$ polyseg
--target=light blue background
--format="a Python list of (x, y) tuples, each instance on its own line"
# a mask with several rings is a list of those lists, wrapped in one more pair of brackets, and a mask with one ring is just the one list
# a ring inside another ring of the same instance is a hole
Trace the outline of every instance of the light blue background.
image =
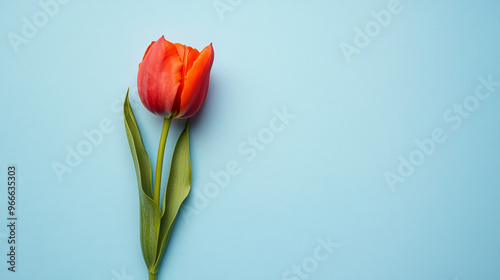
[[(0, 193), (0, 279), (69, 279), (136, 280), (148, 278), (139, 245), (139, 209), (135, 173), (125, 133), (120, 108), (127, 87), (131, 87), (134, 108), (150, 157), (155, 160), (162, 120), (146, 111), (137, 100), (136, 83), (137, 67), (147, 46), (162, 35), (168, 40), (202, 48), (213, 41), (215, 52), (210, 91), (203, 110), (193, 119), (190, 138), (193, 174), (193, 192), (182, 210), (157, 279), (191, 280), (196, 279), (301, 279), (286, 272), (294, 265), (310, 265), (319, 240), (329, 238), (341, 246), (307, 273), (307, 279), (460, 279), (500, 279), (500, 90), (498, 86), (456, 130), (442, 115), (473, 94), (480, 76), (500, 82), (500, 1), (450, 1), (400, 0), (401, 13), (393, 14), (389, 23), (348, 61), (340, 48), (341, 43), (353, 44), (356, 27), (363, 29), (374, 19), (370, 12), (386, 9), (391, 0), (363, 1), (221, 1), (231, 8), (219, 15), (213, 1), (68, 1), (16, 52), (8, 38), (10, 32), (22, 36), (23, 16), (31, 21), (42, 9), (37, 1), (1, 1), (0, 6), (0, 96), (0, 172), (3, 184)], [(383, 175), (388, 172), (398, 173), (399, 156), (405, 157), (418, 148), (414, 141), (429, 138), (433, 129), (442, 128), (447, 137), (408, 178), (391, 189)], [(6, 186), (7, 166), (12, 163), (18, 167), (18, 202), (17, 273), (7, 272), (7, 201)], [(106, 118), (114, 127), (71, 172), (58, 179), (52, 165), (55, 161), (64, 164), (68, 146), (74, 149), (86, 138), (81, 131), (96, 129)], [(284, 109), (296, 117), (250, 160), (237, 147), (270, 126), (274, 111)], [(231, 159), (239, 163), (241, 170), (216, 196), (203, 203), (201, 196), (213, 179), (208, 174), (221, 171)], [(174, 123), (169, 141), (170, 150), (183, 122)]]

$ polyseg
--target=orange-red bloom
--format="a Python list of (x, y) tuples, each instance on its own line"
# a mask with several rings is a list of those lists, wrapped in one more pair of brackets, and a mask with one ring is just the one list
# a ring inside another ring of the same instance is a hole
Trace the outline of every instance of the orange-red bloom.
[(138, 80), (138, 90), (140, 98), (145, 107), (150, 111), (165, 118), (188, 118), (194, 115), (201, 107), (205, 100), (208, 91), (210, 72), (214, 58), (214, 52), (211, 44), (206, 47), (200, 52), (196, 49), (177, 43), (174, 44), (166, 40), (162, 36), (159, 40), (153, 41), (146, 51), (142, 61), (139, 65)]

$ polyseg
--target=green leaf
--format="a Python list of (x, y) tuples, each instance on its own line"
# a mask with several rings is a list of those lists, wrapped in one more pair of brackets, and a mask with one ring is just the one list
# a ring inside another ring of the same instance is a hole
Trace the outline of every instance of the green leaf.
[(189, 194), (191, 186), (191, 166), (189, 152), (189, 120), (187, 120), (184, 128), (180, 135), (173, 152), (168, 181), (163, 200), (162, 207), (162, 213), (157, 260), (155, 264), (155, 271), (157, 271), (163, 255), (168, 243), (180, 206)]
[(158, 239), (160, 228), (161, 213), (159, 205), (152, 199), (152, 176), (150, 160), (144, 146), (142, 139), (136, 120), (129, 102), (128, 94), (128, 89), (124, 104), (124, 118), (126, 131), (135, 167), (139, 189), (140, 213), (140, 232), (141, 246), (145, 262), (150, 272), (153, 267), (157, 258), (156, 252), (157, 252)]

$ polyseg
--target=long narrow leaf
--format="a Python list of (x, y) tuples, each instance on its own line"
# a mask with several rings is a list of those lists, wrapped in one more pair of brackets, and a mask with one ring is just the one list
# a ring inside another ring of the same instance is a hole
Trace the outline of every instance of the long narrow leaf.
[(161, 212), (158, 204), (152, 198), (152, 176), (150, 160), (145, 149), (139, 129), (136, 120), (129, 102), (128, 91), (124, 103), (124, 118), (126, 131), (135, 167), (139, 190), (140, 212), (140, 232), (141, 246), (145, 262), (150, 272), (153, 267), (157, 258), (156, 252), (157, 252), (158, 239), (160, 227)]
[(172, 158), (168, 180), (162, 204), (162, 215), (157, 256), (157, 260), (155, 264), (155, 269), (157, 270), (161, 261), (164, 252), (167, 246), (180, 206), (189, 194), (191, 186), (191, 166), (189, 152), (189, 119), (180, 135), (175, 147)]

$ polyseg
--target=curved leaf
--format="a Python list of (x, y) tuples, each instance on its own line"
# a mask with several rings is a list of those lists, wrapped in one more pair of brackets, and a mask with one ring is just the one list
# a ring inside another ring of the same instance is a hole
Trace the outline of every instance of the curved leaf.
[(152, 198), (152, 176), (150, 160), (145, 149), (139, 129), (129, 101), (128, 95), (129, 91), (127, 89), (127, 94), (124, 103), (124, 117), (126, 132), (135, 166), (139, 190), (140, 212), (140, 232), (141, 246), (145, 262), (150, 272), (157, 258), (156, 251), (157, 253), (158, 238), (160, 227), (161, 212), (159, 206)]
[(191, 186), (191, 166), (189, 152), (189, 119), (188, 119), (182, 132), (181, 133), (174, 149), (170, 169), (167, 185), (164, 196), (162, 206), (162, 213), (157, 256), (157, 260), (155, 264), (155, 271), (157, 271), (164, 252), (166, 248), (180, 207), (183, 202), (189, 194)]

